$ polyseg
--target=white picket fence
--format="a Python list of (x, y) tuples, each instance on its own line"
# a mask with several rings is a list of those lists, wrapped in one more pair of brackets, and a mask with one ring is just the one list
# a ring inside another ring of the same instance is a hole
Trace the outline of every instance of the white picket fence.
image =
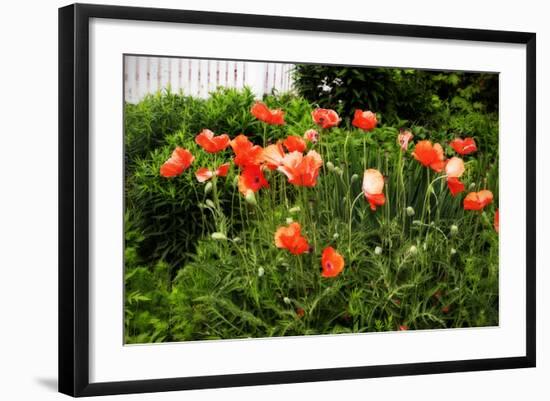
[(137, 56), (124, 56), (124, 91), (125, 101), (132, 103), (138, 103), (145, 95), (169, 88), (175, 92), (181, 91), (185, 94), (205, 98), (219, 86), (234, 88), (250, 87), (258, 98), (274, 89), (283, 92), (292, 90), (291, 70), (295, 66), (291, 64), (197, 59)]

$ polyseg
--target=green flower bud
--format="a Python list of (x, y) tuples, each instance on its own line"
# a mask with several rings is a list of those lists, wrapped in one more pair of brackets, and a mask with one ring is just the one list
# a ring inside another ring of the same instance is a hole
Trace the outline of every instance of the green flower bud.
[(357, 174), (353, 174), (351, 177), (351, 182), (353, 183), (355, 182), (359, 179), (359, 175)]
[(234, 239), (233, 237), (233, 241), (234, 243), (238, 243), (242, 242), (241, 238), (239, 237), (235, 237)]
[(290, 305), (291, 303), (291, 302), (290, 298), (286, 297), (284, 297), (283, 300), (285, 304)]
[(381, 247), (377, 246), (376, 245), (374, 252), (377, 255), (381, 255), (383, 250), (382, 249)]
[(343, 174), (343, 170), (339, 167), (335, 167), (334, 170), (334, 172), (340, 176), (344, 175)]
[(339, 234), (338, 233), (334, 233), (333, 238), (334, 239), (338, 239), (339, 238)]
[(232, 183), (234, 184), (232, 185), (236, 187), (238, 184), (239, 178), (238, 174), (237, 176), (235, 176)]
[(211, 199), (207, 199), (205, 202), (207, 206), (212, 207), (210, 208), (215, 208), (215, 204), (214, 203)]
[(302, 210), (301, 209), (299, 206), (294, 206), (296, 207), (293, 207), (289, 209), (289, 213), (293, 214), (298, 213)]
[(333, 163), (329, 161), (326, 164), (327, 169), (332, 172), (333, 171), (335, 170), (335, 167)]
[(415, 225), (420, 225), (423, 223), (419, 220), (413, 220), (412, 224)]
[(245, 197), (245, 201), (249, 204), (253, 206), (256, 206), (257, 204), (256, 198), (254, 192), (252, 191), (248, 191)]
[(226, 235), (220, 232), (215, 232), (211, 234), (211, 238), (215, 240), (227, 240), (227, 239)]
[(262, 277), (264, 275), (265, 271), (263, 267), (259, 267), (258, 270), (258, 277)]
[(474, 190), (476, 188), (476, 184), (475, 183), (471, 183), (469, 186), (470, 191), (471, 190)]
[(415, 255), (417, 255), (418, 251), (417, 247), (413, 245), (412, 245), (409, 250), (409, 253), (414, 256)]
[(451, 248), (450, 252), (452, 256), (453, 255), (457, 253), (457, 252), (455, 248)]
[(293, 221), (292, 217), (287, 217), (285, 221), (287, 225), (291, 224)]
[(459, 230), (458, 226), (453, 224), (450, 229), (450, 234), (454, 236), (454, 235), (458, 234)]
[(207, 182), (207, 183), (204, 188), (204, 192), (206, 196), (207, 195), (212, 191), (212, 188), (213, 186), (211, 182)]
[(415, 211), (413, 207), (409, 206), (406, 208), (406, 212), (407, 216), (411, 217), (415, 215)]

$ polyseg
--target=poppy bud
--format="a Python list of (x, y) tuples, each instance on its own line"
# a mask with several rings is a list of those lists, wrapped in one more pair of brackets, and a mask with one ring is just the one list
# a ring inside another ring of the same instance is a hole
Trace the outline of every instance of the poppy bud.
[(298, 206), (294, 207), (293, 207), (289, 209), (289, 213), (293, 214), (296, 213), (300, 212), (301, 210), (302, 209)]
[(207, 183), (204, 188), (204, 191), (205, 195), (209, 194), (211, 192), (212, 188), (212, 184), (211, 182), (207, 182)]
[(215, 232), (211, 234), (211, 238), (215, 240), (227, 240), (227, 239), (226, 235), (220, 232)]
[(420, 225), (423, 223), (419, 220), (413, 220), (412, 224), (415, 225)]
[(234, 239), (233, 237), (233, 242), (236, 243), (240, 243), (242, 241), (240, 237), (235, 237)]
[(329, 161), (329, 162), (326, 163), (326, 166), (328, 170), (332, 172), (333, 171), (335, 170), (335, 167), (333, 163)]
[(339, 234), (338, 233), (334, 233), (333, 238), (334, 239), (338, 239), (339, 238)]
[(291, 303), (291, 302), (290, 298), (286, 297), (284, 297), (283, 300), (285, 304), (290, 305)]
[(451, 248), (450, 252), (452, 256), (453, 255), (457, 253), (457, 252), (455, 248)]
[(343, 170), (339, 167), (335, 167), (333, 171), (337, 174), (341, 176), (343, 175)]
[(377, 246), (376, 245), (374, 253), (377, 255), (381, 255), (383, 250), (382, 249), (381, 247)]
[(285, 221), (287, 225), (290, 225), (293, 221), (294, 220), (290, 217), (287, 217)]
[(210, 208), (215, 208), (215, 204), (214, 203), (211, 199), (207, 199), (205, 202), (207, 206), (212, 207)]
[(428, 243), (424, 242), (422, 247), (425, 252), (427, 249), (427, 244)]
[(259, 267), (258, 270), (258, 277), (262, 277), (264, 275), (265, 271), (263, 267)]
[(352, 183), (356, 182), (359, 178), (358, 174), (353, 174), (351, 177), (351, 181)]
[(246, 193), (245, 200), (249, 205), (256, 206), (257, 204), (256, 198), (254, 193), (253, 191), (249, 191)]
[(472, 190), (476, 188), (476, 184), (475, 183), (471, 183), (469, 186), (469, 189)]
[(414, 256), (415, 255), (418, 253), (417, 247), (414, 245), (412, 245), (409, 250), (409, 253)]
[(450, 229), (450, 234), (454, 236), (454, 235), (458, 234), (459, 231), (458, 226), (453, 224)]
[(407, 216), (411, 217), (415, 215), (415, 211), (413, 207), (409, 206), (406, 208), (406, 212)]

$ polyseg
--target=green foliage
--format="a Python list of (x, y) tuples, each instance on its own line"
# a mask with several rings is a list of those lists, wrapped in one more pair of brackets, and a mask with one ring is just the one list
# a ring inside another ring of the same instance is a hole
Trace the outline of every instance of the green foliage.
[[(249, 111), (255, 99), (249, 90), (220, 89), (204, 100), (168, 93), (148, 97), (137, 105), (126, 105), (127, 177), (126, 181), (125, 316), (125, 342), (134, 343), (396, 330), (401, 324), (416, 329), (486, 326), (498, 324), (498, 236), (491, 226), (498, 203), (498, 115), (486, 103), (490, 97), (476, 79), (455, 73), (431, 75), (431, 85), (461, 87), (448, 95), (434, 96), (430, 85), (414, 88), (414, 79), (426, 79), (416, 71), (402, 71), (401, 76), (413, 90), (425, 91), (411, 102), (423, 102), (427, 115), (437, 109), (437, 122), (421, 125), (403, 114), (396, 125), (383, 113), (383, 123), (369, 133), (351, 127), (343, 107), (377, 108), (392, 103), (394, 111), (406, 109), (397, 89), (372, 88), (381, 91), (374, 105), (340, 106), (344, 119), (340, 127), (320, 131), (320, 142), (313, 147), (325, 161), (315, 188), (293, 187), (279, 171), (266, 172), (270, 187), (256, 194), (256, 207), (246, 202), (235, 186), (238, 171), (233, 165), (227, 177), (212, 179), (210, 189), (195, 180), (194, 171), (200, 167), (214, 168), (232, 158), (231, 149), (212, 155), (201, 150), (193, 139), (204, 127), (233, 137), (242, 132), (257, 144), (264, 145), (314, 127), (310, 114), (315, 104), (293, 94), (273, 94), (262, 99), (271, 107), (285, 110), (286, 126), (268, 126), (254, 119)], [(428, 139), (442, 143), (448, 156), (455, 154), (446, 144), (457, 135), (475, 136), (480, 151), (465, 158), (466, 171), (462, 178), (467, 188), (493, 190), (495, 202), (481, 213), (462, 210), (462, 196), (452, 198), (442, 177), (423, 167), (397, 145), (396, 138), (403, 125), (413, 132), (416, 140)], [(273, 235), (289, 219), (299, 222), (312, 248), (310, 253), (296, 256), (274, 246)], [(377, 168), (385, 177), (386, 204), (373, 213), (361, 193), (361, 175), (366, 168)], [(190, 170), (170, 180), (159, 176), (160, 167), (177, 145), (189, 149), (196, 158)], [(324, 247), (331, 245), (343, 255), (347, 264), (342, 274), (329, 280), (320, 276), (320, 258)], [(407, 206), (415, 210), (413, 216), (406, 214)], [(333, 170), (327, 167), (328, 160), (337, 167)]]

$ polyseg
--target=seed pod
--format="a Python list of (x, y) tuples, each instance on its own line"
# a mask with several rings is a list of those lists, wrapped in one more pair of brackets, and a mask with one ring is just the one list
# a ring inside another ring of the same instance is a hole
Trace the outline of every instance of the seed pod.
[(415, 215), (415, 211), (413, 207), (409, 206), (406, 208), (406, 212), (407, 216), (411, 217)]

